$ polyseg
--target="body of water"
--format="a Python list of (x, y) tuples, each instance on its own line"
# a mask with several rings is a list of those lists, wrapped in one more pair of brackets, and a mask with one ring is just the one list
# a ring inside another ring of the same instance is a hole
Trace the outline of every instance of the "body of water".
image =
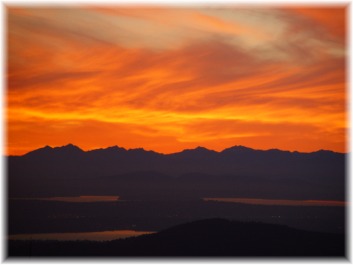
[(312, 200), (295, 200), (219, 197), (213, 197), (196, 200), (158, 200), (154, 201), (132, 200), (122, 200), (117, 196), (81, 196), (73, 197), (11, 198), (8, 202), (8, 233), (12, 239), (26, 238), (39, 239), (54, 239), (63, 238), (63, 240), (94, 240), (100, 236), (107, 240), (140, 235), (141, 231), (160, 231), (176, 225), (198, 220), (213, 218), (222, 218), (247, 222), (257, 222), (281, 224), (310, 231), (332, 232), (344, 233), (345, 229), (346, 202), (342, 201)]
[(252, 205), (264, 205), (291, 206), (334, 206), (341, 207), (346, 206), (347, 203), (345, 201), (341, 201), (319, 200), (295, 200), (269, 199), (247, 198), (204, 198), (205, 201), (226, 202), (231, 203), (254, 204)]
[(100, 202), (114, 202), (119, 200), (119, 196), (77, 196), (75, 197), (53, 197), (33, 198), (10, 198), (10, 200), (33, 200), (52, 201), (66, 202), (79, 203)]
[(114, 231), (88, 232), (72, 233), (50, 233), (30, 234), (26, 234), (10, 235), (8, 239), (15, 240), (49, 240), (70, 241), (82, 240), (99, 241), (109, 241), (117, 239), (121, 239), (131, 237), (154, 233), (155, 232), (145, 231), (123, 230), (116, 230)]

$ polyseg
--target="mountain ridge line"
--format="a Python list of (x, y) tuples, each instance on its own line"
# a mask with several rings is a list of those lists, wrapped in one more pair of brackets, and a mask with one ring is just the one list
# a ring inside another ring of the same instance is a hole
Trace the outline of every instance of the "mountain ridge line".
[(76, 152), (89, 153), (93, 152), (106, 151), (135, 152), (138, 152), (155, 153), (155, 154), (168, 156), (169, 155), (176, 155), (185, 153), (190, 152), (198, 152), (219, 153), (217, 154), (233, 151), (238, 151), (245, 152), (249, 151), (260, 152), (279, 152), (295, 154), (303, 154), (324, 153), (324, 152), (328, 153), (341, 154), (345, 155), (349, 153), (337, 152), (330, 150), (324, 149), (320, 149), (316, 151), (308, 152), (292, 151), (279, 149), (275, 148), (267, 149), (255, 149), (241, 145), (236, 145), (226, 148), (221, 151), (217, 151), (200, 146), (190, 149), (183, 149), (182, 151), (170, 153), (165, 153), (157, 152), (153, 150), (147, 150), (141, 147), (128, 149), (117, 145), (93, 149), (85, 150), (76, 145), (69, 143), (69, 144), (61, 146), (52, 147), (48, 145), (37, 149), (32, 150), (22, 155), (4, 155), (7, 157), (21, 157), (26, 156), (33, 153), (44, 151), (49, 151), (70, 150)]

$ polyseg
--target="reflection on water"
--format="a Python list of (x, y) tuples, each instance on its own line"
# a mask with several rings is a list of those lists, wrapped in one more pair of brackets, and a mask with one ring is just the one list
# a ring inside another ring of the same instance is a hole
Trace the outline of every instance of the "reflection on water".
[(68, 241), (81, 240), (102, 241), (108, 241), (112, 240), (125, 238), (138, 236), (146, 234), (151, 234), (155, 232), (144, 231), (124, 230), (116, 230), (114, 231), (91, 232), (73, 233), (55, 233), (33, 234), (26, 234), (10, 235), (8, 239), (19, 240), (53, 240)]
[(80, 203), (99, 202), (114, 202), (119, 200), (119, 196), (78, 196), (74, 197), (58, 197), (38, 198), (11, 198), (9, 199), (18, 200), (38, 200), (51, 201), (70, 202)]
[(290, 206), (335, 206), (342, 207), (346, 205), (346, 202), (342, 201), (317, 200), (284, 200), (278, 199), (280, 200), (268, 199), (246, 198), (204, 198), (205, 201), (227, 202), (236, 203), (250, 204), (259, 205), (269, 205)]

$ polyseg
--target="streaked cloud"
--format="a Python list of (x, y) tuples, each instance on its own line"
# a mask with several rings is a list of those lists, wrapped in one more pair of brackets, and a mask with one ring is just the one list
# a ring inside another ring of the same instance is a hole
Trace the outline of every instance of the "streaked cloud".
[(218, 150), (232, 145), (241, 144), (256, 148), (275, 148), (305, 151), (328, 149), (344, 152), (345, 148), (346, 113), (345, 54), (344, 8), (238, 8), (232, 7), (206, 8), (144, 8), (94, 7), (26, 8), (10, 7), (8, 17), (8, 88), (7, 93), (8, 153), (19, 154), (44, 145), (61, 145), (72, 142), (86, 149), (116, 144), (127, 148), (142, 147), (168, 153), (200, 145)]

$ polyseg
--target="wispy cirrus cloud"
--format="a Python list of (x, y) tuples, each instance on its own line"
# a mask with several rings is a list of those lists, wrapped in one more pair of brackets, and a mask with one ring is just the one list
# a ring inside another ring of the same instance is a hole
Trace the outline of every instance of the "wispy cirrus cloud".
[[(127, 147), (146, 147), (163, 152), (172, 152), (199, 145), (219, 150), (234, 144), (240, 144), (268, 149), (269, 143), (275, 148), (308, 151), (324, 148), (339, 151), (345, 151), (346, 112), (345, 107), (345, 48), (344, 19), (330, 20), (344, 15), (345, 8), (322, 9), (318, 8), (200, 8), (102, 8), (96, 7), (24, 8), (10, 7), (8, 18), (8, 102), (7, 113), (9, 136), (8, 149), (10, 153), (20, 153), (46, 144), (57, 145), (73, 142), (86, 149), (117, 144)], [(77, 137), (89, 129), (91, 135), (103, 134), (108, 136), (104, 140), (97, 137)], [(29, 132), (30, 138), (25, 144), (22, 138), (25, 131)]]

